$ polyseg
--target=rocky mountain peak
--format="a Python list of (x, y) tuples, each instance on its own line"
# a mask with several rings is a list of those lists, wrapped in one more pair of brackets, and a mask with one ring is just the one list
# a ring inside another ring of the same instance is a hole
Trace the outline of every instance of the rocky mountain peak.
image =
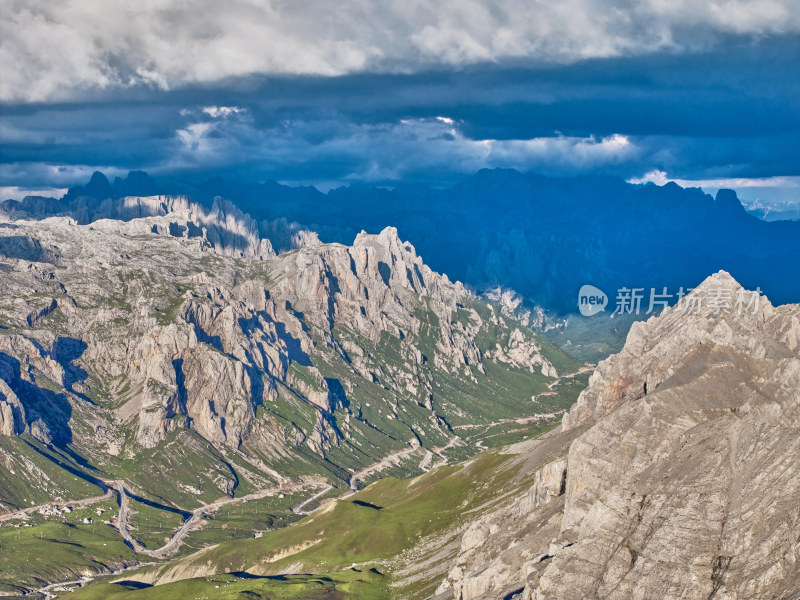
[(723, 211), (733, 214), (745, 214), (746, 212), (737, 195), (734, 189), (723, 189), (719, 189), (715, 197), (715, 205)]
[[(529, 491), (479, 520), (464, 533), (461, 551), (439, 589), (438, 599), (518, 597), (524, 600), (599, 598), (624, 600), (657, 590), (658, 598), (785, 598), (800, 590), (800, 522), (798, 460), (800, 453), (800, 305), (773, 306), (763, 295), (743, 289), (727, 272), (712, 274), (680, 304), (632, 328), (623, 351), (599, 364), (588, 385), (554, 434), (532, 444), (528, 460), (538, 465)], [(745, 303), (739, 311), (737, 297)]]
[(95, 171), (92, 175), (89, 182), (84, 189), (84, 193), (102, 199), (111, 197), (113, 192), (111, 184), (105, 175), (101, 172)]
[(707, 347), (744, 353), (757, 358), (779, 359), (791, 356), (797, 351), (800, 334), (797, 323), (786, 315), (788, 309), (774, 307), (767, 298), (755, 291), (745, 290), (724, 270), (710, 276), (673, 306), (645, 322), (633, 323), (623, 351), (601, 362), (590, 379), (590, 384), (563, 420), (564, 430), (570, 429), (588, 421), (593, 421), (626, 402), (640, 398), (655, 391), (675, 374), (678, 366), (684, 364), (694, 355)]

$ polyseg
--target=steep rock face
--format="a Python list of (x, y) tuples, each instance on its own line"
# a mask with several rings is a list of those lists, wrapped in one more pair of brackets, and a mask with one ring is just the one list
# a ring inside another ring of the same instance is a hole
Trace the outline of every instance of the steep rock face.
[[(78, 221), (82, 223), (92, 222), (98, 227), (104, 227), (131, 235), (139, 233), (151, 233), (176, 237), (197, 238), (215, 252), (223, 255), (264, 259), (275, 254), (269, 241), (260, 238), (257, 223), (228, 201), (218, 198), (214, 200), (210, 210), (184, 197), (159, 196), (155, 197), (128, 197), (117, 200), (107, 200), (91, 215), (78, 215)], [(167, 217), (162, 219), (152, 217)]]
[(543, 374), (550, 377), (558, 377), (557, 371), (541, 354), (541, 349), (530, 340), (525, 338), (520, 329), (515, 329), (503, 343), (498, 342), (489, 354), (498, 361), (515, 366), (528, 368), (533, 372), (534, 366), (538, 366)]
[[(728, 274), (720, 273), (707, 279), (691, 296), (692, 310), (674, 307), (632, 330), (624, 350), (600, 364), (588, 387), (563, 422), (563, 430), (545, 442), (558, 449), (542, 461), (541, 476), (527, 494), (485, 518), (479, 527), (493, 532), (484, 546), (469, 541), (439, 589), (442, 598), (494, 598), (510, 595), (527, 600), (551, 598), (784, 598), (800, 589), (800, 436), (800, 348), (798, 344), (800, 305), (775, 306), (742, 290)], [(713, 298), (741, 295), (754, 302), (742, 309), (717, 310)], [(558, 472), (566, 475), (561, 487), (554, 493)]]
[[(53, 385), (70, 386), (69, 373), (53, 358), (64, 344), (64, 339), (55, 340), (46, 335), (42, 341), (14, 334), (0, 337), (0, 431), (5, 435), (18, 435), (26, 432), (45, 443), (70, 438), (67, 423), (70, 410), (63, 396), (38, 384), (34, 373), (39, 373)], [(47, 350), (43, 344), (51, 344), (52, 351)]]
[(36, 384), (26, 368), (26, 364), (0, 351), (0, 432), (6, 435), (16, 435), (28, 433), (43, 443), (64, 442), (70, 439), (71, 433), (67, 424), (71, 410), (64, 397)]
[(180, 376), (185, 380), (186, 414), (192, 419), (194, 426), (203, 437), (216, 444), (230, 444), (238, 446), (249, 429), (255, 416), (256, 401), (260, 403), (262, 398), (254, 398), (253, 382), (243, 362), (230, 359), (206, 346), (198, 346), (188, 351), (183, 359)]
[(24, 432), (26, 428), (26, 417), (24, 407), (19, 399), (5, 380), (6, 376), (10, 378), (10, 374), (2, 374), (0, 377), (0, 433), (7, 436), (18, 435)]

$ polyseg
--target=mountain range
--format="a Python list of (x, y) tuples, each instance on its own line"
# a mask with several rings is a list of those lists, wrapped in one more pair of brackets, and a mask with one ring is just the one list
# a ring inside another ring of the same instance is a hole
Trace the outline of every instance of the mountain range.
[(515, 290), (529, 304), (562, 314), (575, 312), (578, 291), (583, 284), (596, 285), (613, 299), (620, 288), (666, 289), (673, 297), (698, 285), (710, 273), (723, 268), (749, 289), (759, 288), (778, 304), (800, 300), (800, 221), (766, 222), (746, 212), (732, 190), (720, 190), (714, 198), (697, 188), (684, 189), (673, 183), (665, 185), (634, 185), (608, 177), (554, 178), (508, 170), (484, 170), (448, 189), (401, 185), (392, 190), (356, 185), (335, 189), (325, 194), (312, 187), (287, 187), (272, 181), (262, 183), (228, 182), (217, 178), (198, 185), (167, 181), (161, 185), (141, 171), (110, 182), (98, 172), (87, 185), (73, 188), (61, 199), (30, 198), (20, 202), (6, 201), (3, 206), (36, 215), (71, 214), (83, 223), (104, 214), (103, 200), (128, 196), (185, 195), (210, 208), (215, 198), (227, 198), (255, 219), (261, 236), (271, 239), (277, 251), (293, 248), (292, 238), (299, 230), (313, 231), (325, 242), (350, 243), (361, 230), (376, 232), (394, 225), (404, 239), (409, 240), (432, 268), (480, 292), (498, 286)]
[[(39, 573), (28, 572), (26, 562), (4, 568), (0, 581), (7, 591), (29, 591), (41, 584), (135, 562), (137, 553), (165, 557), (181, 550), (182, 535), (170, 542), (171, 524), (147, 521), (205, 514), (221, 497), (243, 502), (254, 494), (268, 503), (271, 517), (245, 531), (251, 536), (269, 523), (296, 519), (323, 497), (347, 494), (386, 474), (411, 475), (474, 455), (482, 449), (520, 439), (555, 422), (576, 397), (586, 377), (581, 364), (457, 283), (431, 270), (393, 227), (376, 234), (359, 233), (351, 245), (323, 244), (310, 237), (304, 247), (277, 255), (249, 216), (219, 199), (209, 209), (178, 196), (106, 198), (87, 219), (77, 204), (73, 215), (33, 219), (0, 216), (0, 434), (1, 509), (15, 518), (33, 519), (93, 493), (106, 504), (114, 489), (121, 509), (115, 526), (122, 536), (101, 556), (74, 547), (69, 559), (34, 545), (46, 557)], [(213, 541), (243, 535), (227, 525)], [(20, 560), (27, 556), (16, 543), (10, 545)], [(121, 508), (131, 497), (135, 510)]]
[[(617, 187), (624, 209), (588, 212), (585, 180), (556, 207), (555, 197), (566, 183), (506, 172), (483, 172), (459, 188), (461, 212), (436, 207), (452, 190), (427, 191), (433, 210), (407, 222), (433, 254), (481, 281), (472, 266), (510, 259), (555, 282), (589, 272), (679, 279), (725, 259), (762, 282), (749, 289), (724, 270), (703, 279), (682, 301), (630, 326), (623, 349), (595, 365), (583, 363), (535, 331), (518, 294), (501, 286), (484, 295), (431, 267), (395, 227), (356, 232), (347, 244), (322, 240), (349, 231), (344, 219), (330, 230), (267, 214), (252, 215), (221, 195), (167, 195), (142, 172), (111, 183), (101, 174), (59, 199), (34, 197), (2, 203), (0, 225), (0, 591), (11, 596), (142, 599), (218, 597), (471, 599), (620, 598), (794, 598), (800, 587), (800, 513), (797, 506), (800, 411), (800, 305), (768, 301), (765, 288), (795, 294), (795, 222), (762, 222), (746, 214), (731, 192), (711, 197), (675, 186)], [(556, 310), (562, 290), (554, 283), (539, 293), (534, 276), (526, 283), (508, 271), (526, 297)], [(683, 234), (672, 258), (653, 239), (654, 232)], [(375, 195), (406, 192), (348, 188), (327, 195), (364, 193), (351, 207)], [(539, 241), (535, 254), (516, 253), (528, 236)], [(348, 205), (346, 201), (312, 213), (315, 221)], [(281, 193), (314, 196), (316, 189), (277, 188)], [(520, 215), (524, 203), (541, 208), (537, 219)], [(483, 256), (478, 238), (501, 248)], [(502, 189), (516, 189), (517, 200), (495, 196)], [(712, 244), (734, 233), (739, 244)], [(595, 238), (588, 232), (591, 214), (599, 227)], [(505, 216), (517, 210), (520, 230)], [(773, 259), (756, 272), (756, 257)]]

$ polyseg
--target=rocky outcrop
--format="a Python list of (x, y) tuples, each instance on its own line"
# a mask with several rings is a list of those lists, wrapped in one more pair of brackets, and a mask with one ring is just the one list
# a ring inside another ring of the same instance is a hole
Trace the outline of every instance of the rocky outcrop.
[(498, 342), (489, 354), (497, 361), (533, 371), (535, 367), (539, 368), (542, 374), (548, 377), (558, 377), (557, 370), (541, 355), (541, 349), (535, 341), (525, 336), (521, 329), (514, 329), (507, 338)]
[[(14, 218), (44, 218), (54, 216), (68, 217), (81, 224), (94, 223), (96, 227), (128, 235), (137, 235), (149, 233), (202, 240), (206, 248), (224, 255), (263, 259), (276, 255), (269, 240), (261, 239), (257, 222), (230, 202), (221, 198), (216, 198), (209, 209), (183, 196), (161, 196), (112, 198), (101, 195), (97, 198), (78, 197), (69, 202), (37, 202), (27, 199), (7, 213)], [(0, 238), (0, 254), (42, 262), (52, 262), (53, 252), (42, 248), (34, 238), (17, 238), (8, 236)], [(307, 242), (310, 232), (300, 231), (297, 235)]]
[[(800, 305), (772, 306), (767, 299), (742, 289), (726, 272), (709, 278), (681, 304), (633, 328), (623, 351), (601, 363), (577, 403), (563, 419), (563, 429), (535, 448), (550, 447), (540, 459), (542, 465), (527, 493), (482, 518), (463, 536), (461, 552), (438, 591), (439, 597), (461, 599), (511, 597), (526, 600), (596, 598), (786, 598), (800, 590), (800, 436)], [(730, 300), (728, 308), (720, 307), (721, 298)]]
[(35, 262), (47, 262), (51, 263), (55, 261), (58, 255), (54, 249), (43, 247), (39, 240), (28, 235), (23, 234), (21, 235), (8, 235), (0, 237), (0, 257), (8, 259), (17, 259)]

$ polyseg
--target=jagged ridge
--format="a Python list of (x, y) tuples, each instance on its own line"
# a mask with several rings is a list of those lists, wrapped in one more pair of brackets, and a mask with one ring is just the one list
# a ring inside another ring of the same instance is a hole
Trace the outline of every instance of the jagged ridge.
[[(114, 215), (130, 220), (100, 219), (81, 226), (73, 217), (5, 220), (0, 228), (0, 260), (6, 286), (0, 307), (0, 354), (5, 362), (0, 430), (9, 435), (29, 433), (42, 442), (70, 444), (85, 456), (132, 457), (144, 448), (156, 448), (177, 432), (194, 431), (224, 452), (243, 452), (262, 475), (275, 478), (275, 472), (320, 472), (317, 459), (349, 468), (365, 465), (408, 446), (432, 449), (454, 441), (453, 425), (489, 422), (491, 418), (553, 412), (551, 407), (530, 402), (558, 374), (530, 331), (478, 300), (461, 285), (431, 271), (392, 227), (376, 235), (358, 234), (352, 246), (316, 243), (276, 257), (245, 215), (219, 201), (210, 212), (182, 198), (127, 198), (114, 203)], [(486, 374), (490, 362), (514, 378), (513, 386)], [(232, 493), (233, 480), (219, 483), (221, 492)], [(56, 397), (63, 411), (45, 409)], [(304, 448), (319, 458), (309, 460)]]

